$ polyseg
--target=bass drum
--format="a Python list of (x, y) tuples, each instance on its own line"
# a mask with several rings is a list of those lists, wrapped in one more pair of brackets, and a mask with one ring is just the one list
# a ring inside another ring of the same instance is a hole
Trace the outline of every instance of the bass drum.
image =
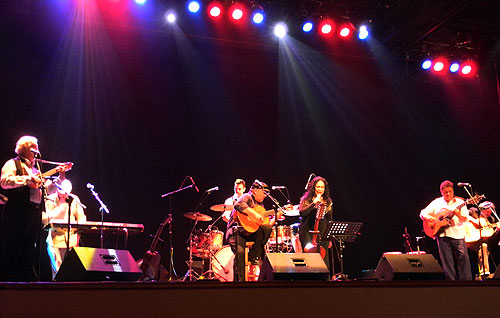
[(215, 277), (216, 278), (223, 282), (233, 282), (233, 263), (235, 257), (230, 247), (231, 246), (225, 246), (216, 253), (212, 262), (212, 271), (216, 274)]

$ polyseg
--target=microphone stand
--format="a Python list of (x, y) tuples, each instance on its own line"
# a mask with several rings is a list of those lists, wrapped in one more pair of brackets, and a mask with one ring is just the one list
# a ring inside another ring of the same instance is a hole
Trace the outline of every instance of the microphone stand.
[[(279, 249), (278, 226), (278, 214), (276, 211), (275, 216), (275, 222), (274, 226), (276, 242), (276, 252), (281, 252), (281, 250)], [(280, 205), (279, 201), (277, 200), (272, 196), (268, 193), (266, 193), (266, 196), (273, 201), (273, 203), (277, 206), (277, 210), (279, 210), (283, 211), (283, 209)]]
[[(40, 188), (41, 192), (41, 200), (40, 204), (41, 206), (39, 224), (39, 232), (38, 253), (38, 257), (37, 280), (41, 282), (41, 275), (42, 257), (43, 253), (42, 251), (44, 232), (42, 229), (43, 219), (43, 212), (46, 212), (45, 202), (47, 195), (47, 190), (44, 183), (42, 182), (42, 184)], [(41, 168), (40, 163), (35, 158), (35, 164), (40, 176), (42, 176)], [(42, 181), (45, 181), (43, 179), (42, 177)]]
[[(174, 262), (173, 255), (174, 251), (172, 239), (172, 222), (169, 222), (169, 240), (170, 250), (169, 271), (169, 281), (173, 280), (172, 279), (172, 274), (173, 272), (177, 278), (177, 275), (174, 266)], [(169, 206), (170, 214), (172, 214), (172, 198), (171, 196), (177, 193), (193, 187), (194, 187), (194, 183), (190, 185), (186, 186), (170, 192), (161, 195), (161, 198), (169, 197)]]
[(103, 237), (104, 219), (104, 213), (105, 211), (108, 215), (109, 213), (109, 211), (107, 207), (100, 198), (98, 193), (95, 191), (93, 187), (89, 188), (96, 200), (99, 202), (100, 206), (99, 210), (101, 215), (100, 237), (100, 248), (103, 249)]
[[(482, 255), (481, 260), (482, 265), (482, 269), (479, 275), (482, 281), (484, 281), (486, 275), (485, 274), (485, 256), (486, 256), (483, 250), (483, 240), (482, 233), (481, 216), (482, 218), (481, 209), (476, 201), (477, 200), (473, 200), (472, 190), (472, 186), (470, 185), (471, 190), (470, 192), (466, 185), (465, 187), (464, 185), (464, 189), (472, 200), (471, 201), (474, 206), (478, 209), (478, 216), (480, 243), (478, 254), (478, 256), (480, 251)], [(485, 219), (487, 222), (486, 218)]]

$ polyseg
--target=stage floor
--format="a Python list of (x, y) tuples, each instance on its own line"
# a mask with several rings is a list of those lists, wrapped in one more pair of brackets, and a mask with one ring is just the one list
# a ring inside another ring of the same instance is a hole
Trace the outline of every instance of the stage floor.
[(0, 283), (0, 317), (92, 317), (96, 318), (111, 317), (203, 317), (259, 317), (263, 316), (292, 317), (452, 317), (485, 317), (498, 315), (496, 307), (500, 300), (500, 280), (495, 280), (465, 282), (427, 281), (403, 281), (279, 282), (224, 283), (211, 281), (156, 283), (158, 282), (89, 282), (67, 283)]

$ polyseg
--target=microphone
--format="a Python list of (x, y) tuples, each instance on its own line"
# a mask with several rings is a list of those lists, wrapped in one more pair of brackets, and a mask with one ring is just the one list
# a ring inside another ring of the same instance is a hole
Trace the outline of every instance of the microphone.
[(219, 189), (219, 187), (217, 186), (212, 188), (211, 188), (205, 191), (208, 193), (210, 193), (214, 191), (218, 191)]
[(189, 175), (190, 181), (191, 179), (192, 184), (197, 192), (199, 192), (199, 190), (194, 181), (192, 177), (190, 176)]
[(468, 183), (458, 182), (457, 185), (459, 187), (471, 186), (470, 183)]
[(281, 189), (286, 189), (286, 186), (272, 186), (272, 190)]
[(94, 189), (94, 185), (90, 184), (92, 183), (87, 183), (87, 188), (93, 190)]
[(309, 177), (305, 186), (305, 190), (307, 190), (307, 188), (311, 180), (313, 175), (316, 176), (314, 173), (311, 173), (309, 176)]
[(30, 150), (35, 156), (35, 158), (41, 158), (41, 155), (39, 151), (33, 148), (30, 148)]

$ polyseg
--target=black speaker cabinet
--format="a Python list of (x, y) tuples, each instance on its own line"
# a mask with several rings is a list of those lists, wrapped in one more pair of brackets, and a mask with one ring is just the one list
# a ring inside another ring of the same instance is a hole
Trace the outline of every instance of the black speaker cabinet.
[(443, 270), (435, 258), (430, 254), (400, 254), (384, 253), (380, 259), (375, 272), (376, 276), (379, 280), (444, 280), (444, 275)]
[(266, 258), (263, 263), (261, 269), (259, 279), (264, 281), (283, 280), (293, 281), (298, 280), (327, 280), (329, 276), (329, 272), (325, 263), (319, 253), (268, 253)]
[(67, 254), (55, 278), (56, 281), (64, 282), (73, 281), (136, 281), (142, 273), (128, 250), (103, 249), (84, 247), (73, 247)]

